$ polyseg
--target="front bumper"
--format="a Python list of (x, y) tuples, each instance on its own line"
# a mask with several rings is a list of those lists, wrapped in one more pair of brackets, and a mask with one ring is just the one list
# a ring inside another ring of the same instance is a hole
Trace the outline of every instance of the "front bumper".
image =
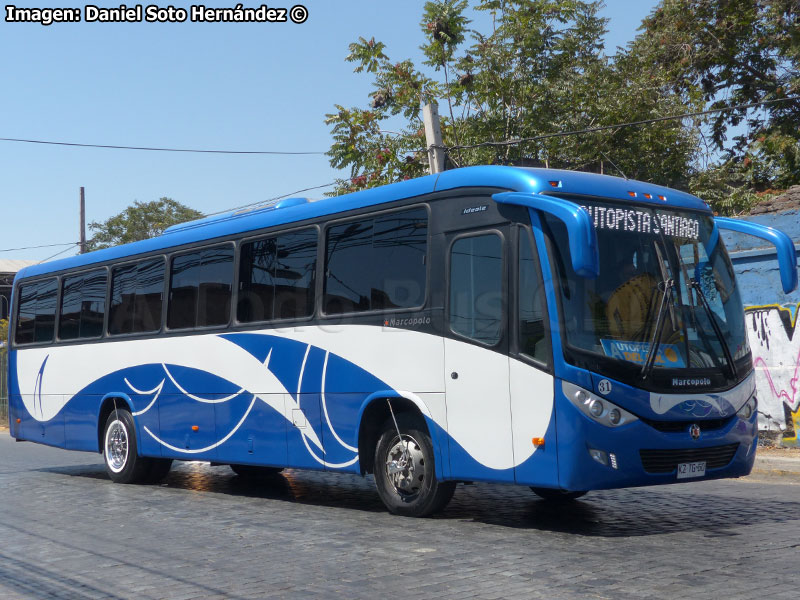
[[(757, 442), (757, 418), (755, 413), (746, 421), (735, 415), (719, 429), (703, 430), (703, 419), (696, 419), (702, 433), (696, 440), (691, 437), (688, 426), (681, 432), (663, 432), (640, 420), (615, 428), (602, 425), (583, 414), (561, 394), (556, 394), (558, 444), (559, 486), (565, 490), (576, 491), (665, 484), (744, 476), (749, 474), (754, 464)], [(678, 479), (676, 469), (670, 467), (679, 462), (694, 462), (707, 461), (706, 474), (695, 478)], [(599, 462), (590, 455), (590, 449), (601, 451), (614, 458), (607, 465)]]

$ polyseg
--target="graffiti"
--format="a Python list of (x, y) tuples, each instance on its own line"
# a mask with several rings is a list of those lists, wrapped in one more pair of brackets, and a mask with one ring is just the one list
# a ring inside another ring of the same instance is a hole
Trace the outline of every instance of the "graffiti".
[(773, 305), (752, 306), (745, 309), (748, 325), (748, 337), (753, 354), (759, 402), (759, 427), (763, 430), (783, 430), (782, 444), (796, 446), (800, 445), (800, 381), (800, 336), (797, 325), (800, 303), (789, 305)]

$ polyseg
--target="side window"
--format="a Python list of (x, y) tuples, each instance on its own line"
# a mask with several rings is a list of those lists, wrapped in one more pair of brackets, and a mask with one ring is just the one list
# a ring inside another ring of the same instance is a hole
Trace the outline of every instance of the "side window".
[(311, 315), (314, 309), (315, 275), (317, 244), (317, 229), (309, 229), (244, 243), (241, 247), (239, 274), (239, 292), (237, 304), (237, 319), (241, 322), (249, 322), (306, 317)]
[(461, 238), (455, 241), (451, 247), (450, 261), (449, 322), (453, 332), (489, 345), (495, 345), (500, 341), (502, 333), (503, 254), (502, 241), (499, 235), (493, 233)]
[(337, 225), (328, 229), (326, 244), (326, 274), (323, 306), (326, 314), (337, 314), (375, 310), (387, 310), (418, 307), (424, 303), (426, 290), (427, 224), (427, 212), (425, 208), (417, 208), (373, 218)]
[(23, 344), (39, 342), (52, 342), (54, 337), (57, 290), (57, 280), (53, 278), (21, 286), (19, 290), (19, 305), (15, 338), (16, 344)]
[(101, 337), (102, 332), (105, 307), (107, 276), (105, 269), (83, 274), (63, 277), (59, 327), (59, 339), (66, 340)]
[(530, 236), (526, 231), (520, 229), (518, 274), (519, 290), (519, 352), (546, 364), (549, 362), (549, 348), (544, 321), (546, 317), (544, 287), (538, 257), (534, 250)]
[(113, 335), (131, 333), (153, 332), (160, 328), (162, 312), (165, 262), (160, 257), (114, 268), (112, 272), (111, 299), (109, 310), (109, 320), (108, 333)]
[(234, 250), (230, 244), (201, 250), (174, 257), (172, 261), (167, 327), (173, 329), (226, 325), (229, 320), (232, 289)]

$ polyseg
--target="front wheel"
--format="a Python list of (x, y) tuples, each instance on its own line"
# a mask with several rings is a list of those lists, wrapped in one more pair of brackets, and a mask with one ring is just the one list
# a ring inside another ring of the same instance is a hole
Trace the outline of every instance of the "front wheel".
[(375, 482), (379, 496), (390, 512), (400, 515), (418, 517), (426, 516), (442, 509), (452, 497), (455, 487), (455, 482), (441, 482), (436, 479), (433, 446), (429, 435), (419, 420), (402, 414), (397, 416), (397, 428), (392, 418), (386, 421), (376, 447), (374, 469)]
[(135, 427), (132, 415), (126, 408), (112, 411), (106, 422), (103, 439), (103, 451), (106, 469), (110, 479), (116, 483), (136, 483), (146, 481), (150, 472), (152, 464), (150, 460), (138, 455)]

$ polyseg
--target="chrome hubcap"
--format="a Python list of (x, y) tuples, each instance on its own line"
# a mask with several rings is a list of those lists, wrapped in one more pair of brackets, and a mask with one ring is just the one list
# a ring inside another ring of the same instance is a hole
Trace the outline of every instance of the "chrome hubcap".
[(128, 451), (128, 440), (127, 431), (123, 423), (117, 420), (111, 424), (106, 433), (105, 448), (106, 462), (113, 472), (120, 472), (124, 467), (127, 461)]
[(426, 477), (426, 466), (420, 444), (412, 437), (404, 434), (401, 439), (396, 437), (388, 455), (386, 465), (386, 471), (389, 479), (399, 495), (407, 497), (418, 495)]

